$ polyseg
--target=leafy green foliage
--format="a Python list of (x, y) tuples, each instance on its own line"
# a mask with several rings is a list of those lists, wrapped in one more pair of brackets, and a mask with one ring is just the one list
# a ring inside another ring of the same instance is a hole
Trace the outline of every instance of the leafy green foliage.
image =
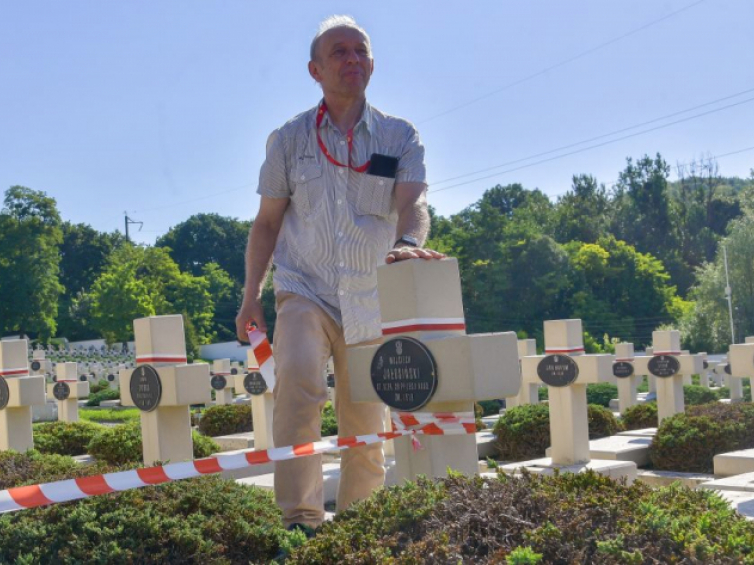
[(109, 469), (104, 465), (97, 463), (93, 465), (81, 465), (68, 456), (44, 454), (32, 450), (22, 454), (9, 449), (8, 451), (0, 451), (0, 489), (6, 489), (17, 486), (30, 485), (85, 476), (102, 473)]
[(102, 379), (95, 383), (91, 383), (89, 388), (90, 394), (94, 394), (109, 388), (109, 384), (107, 380)]
[(119, 389), (115, 389), (105, 388), (107, 389), (102, 389), (97, 392), (90, 394), (87, 400), (86, 405), (92, 407), (96, 406), (100, 406), (100, 403), (105, 400), (116, 400), (120, 399), (120, 393)]
[(198, 427), (200, 432), (206, 436), (217, 436), (248, 432), (253, 430), (251, 407), (245, 404), (229, 404), (227, 405), (217, 405), (207, 408), (202, 414)]
[(588, 384), (586, 391), (588, 404), (598, 405), (605, 407), (609, 407), (611, 399), (617, 398), (618, 390), (616, 385), (609, 383)]
[(282, 527), (279, 512), (269, 492), (239, 485), (215, 475), (91, 498), (82, 501), (29, 510), (0, 516), (0, 563), (98, 563), (119, 564), (142, 563), (204, 563), (217, 565), (269, 562), (283, 542), (289, 537)]
[(689, 406), (692, 405), (699, 405), (717, 401), (718, 399), (716, 392), (706, 387), (694, 385), (687, 385), (683, 387), (684, 401), (685, 405)]
[(338, 427), (333, 404), (329, 401), (325, 403), (322, 413), (321, 433), (322, 437), (330, 436), (334, 436), (338, 434)]
[(79, 416), (81, 420), (96, 422), (119, 422), (136, 421), (140, 420), (140, 412), (137, 408), (117, 409), (107, 409), (102, 408), (98, 409), (79, 409)]
[(638, 481), (629, 487), (589, 471), (583, 474), (565, 474), (553, 477), (525, 474), (520, 477), (500, 476), (496, 479), (467, 478), (455, 475), (435, 482), (424, 479), (379, 491), (322, 526), (317, 536), (294, 552), (288, 562), (309, 564), (374, 563), (414, 564), (419, 563), (577, 563), (593, 564), (668, 563), (754, 563), (754, 525), (739, 516), (715, 492), (674, 486), (654, 490)]
[(743, 449), (754, 448), (754, 436), (751, 432), (754, 427), (754, 405), (747, 403), (726, 404), (720, 403), (711, 403), (698, 406), (690, 406), (685, 413), (675, 415), (663, 420), (650, 447), (650, 457), (655, 469), (688, 472), (712, 473), (714, 469), (713, 459), (716, 454)]
[[(105, 429), (91, 440), (87, 448), (87, 452), (97, 459), (112, 465), (122, 465), (142, 461), (143, 457), (142, 435), (138, 422), (130, 422)], [(193, 448), (194, 458), (206, 457), (220, 450), (219, 446), (209, 438), (192, 430)]]
[(102, 425), (84, 421), (69, 423), (61, 421), (37, 424), (34, 427), (34, 443), (35, 449), (42, 453), (75, 456), (86, 454), (87, 445), (96, 435), (104, 429)]
[(621, 420), (623, 427), (627, 430), (635, 430), (658, 427), (658, 411), (656, 402), (646, 402), (641, 404), (637, 404), (626, 409), (621, 416)]
[[(517, 461), (545, 456), (545, 451), (550, 445), (550, 432), (549, 407), (543, 403), (536, 405), (524, 405), (507, 409), (494, 425), (493, 430), (496, 435), (495, 447), (501, 459), (508, 461)], [(589, 439), (596, 439), (613, 435), (621, 429), (619, 423), (610, 410), (598, 405), (588, 405)]]

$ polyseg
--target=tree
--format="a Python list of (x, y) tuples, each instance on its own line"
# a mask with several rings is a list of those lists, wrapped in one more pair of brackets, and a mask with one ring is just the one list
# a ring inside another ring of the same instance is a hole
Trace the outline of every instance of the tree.
[(44, 193), (20, 186), (13, 186), (5, 192), (4, 207), (0, 213), (0, 310), (0, 331), (24, 334), (28, 332), (37, 333), (43, 341), (55, 335), (59, 296), (63, 289), (58, 281), (59, 261), (58, 247), (62, 241), (61, 222), (55, 200)]
[(170, 255), (182, 271), (190, 273), (195, 276), (200, 276), (205, 265), (214, 262), (230, 275), (239, 285), (243, 286), (245, 275), (244, 255), (251, 223), (215, 214), (196, 214), (185, 221), (171, 228), (168, 233), (157, 240), (156, 247), (169, 248)]
[(604, 184), (598, 184), (594, 176), (582, 174), (573, 177), (572, 189), (559, 199), (554, 214), (555, 218), (554, 236), (557, 241), (563, 243), (575, 240), (586, 243), (595, 243), (599, 237), (607, 235), (608, 230), (610, 202)]

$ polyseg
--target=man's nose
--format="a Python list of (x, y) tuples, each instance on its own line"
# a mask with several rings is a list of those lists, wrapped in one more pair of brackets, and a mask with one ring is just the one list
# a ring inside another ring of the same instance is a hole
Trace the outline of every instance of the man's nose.
[(359, 63), (360, 61), (360, 57), (356, 49), (349, 49), (347, 52), (347, 57), (346, 62), (351, 63)]

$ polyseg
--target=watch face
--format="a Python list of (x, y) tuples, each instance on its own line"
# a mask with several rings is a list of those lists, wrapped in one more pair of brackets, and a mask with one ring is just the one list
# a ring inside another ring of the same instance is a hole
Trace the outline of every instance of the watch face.
[(413, 246), (418, 247), (419, 243), (417, 239), (409, 235), (403, 235), (398, 241), (397, 243), (404, 243)]

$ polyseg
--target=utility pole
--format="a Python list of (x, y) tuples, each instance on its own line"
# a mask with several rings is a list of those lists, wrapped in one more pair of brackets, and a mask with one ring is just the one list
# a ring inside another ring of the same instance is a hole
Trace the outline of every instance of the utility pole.
[(722, 246), (724, 255), (724, 263), (726, 279), (726, 284), (725, 293), (727, 300), (728, 304), (730, 325), (731, 337), (731, 343), (735, 344), (734, 326), (732, 304), (732, 291), (729, 280), (728, 265), (727, 254), (727, 250), (725, 246)]
[(129, 231), (129, 224), (139, 224), (139, 230), (140, 232), (143, 226), (143, 222), (133, 220), (128, 216), (126, 211), (124, 211), (125, 219), (125, 233), (126, 241), (130, 244)]

